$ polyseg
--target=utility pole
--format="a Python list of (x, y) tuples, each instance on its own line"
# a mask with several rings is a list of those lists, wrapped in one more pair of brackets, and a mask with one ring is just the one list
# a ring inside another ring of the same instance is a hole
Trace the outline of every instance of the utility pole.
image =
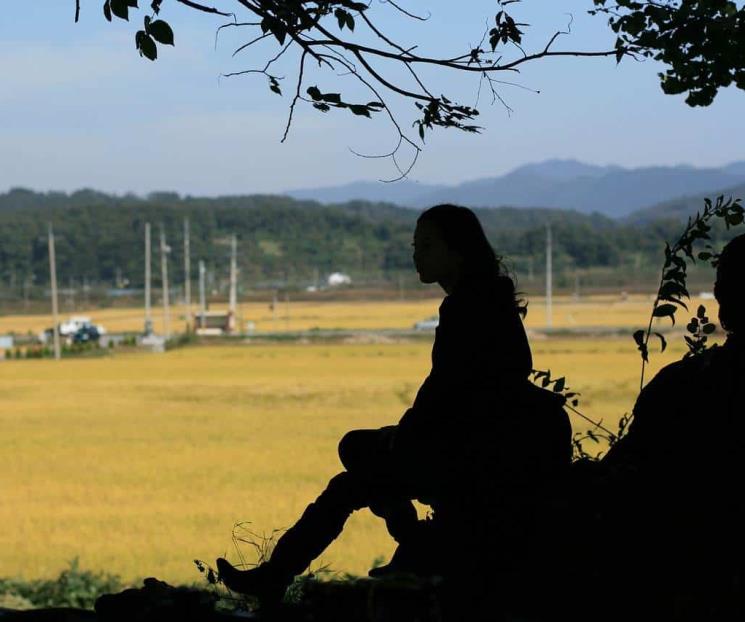
[(286, 322), (285, 327), (286, 325), (286, 331), (289, 332), (290, 326), (290, 299), (289, 292), (287, 289), (285, 292)]
[(191, 325), (191, 291), (190, 268), (190, 226), (189, 219), (185, 217), (184, 222), (184, 268), (185, 278), (184, 291), (187, 321), (187, 325)]
[(229, 304), (229, 310), (235, 322), (237, 307), (237, 237), (233, 234), (231, 241), (230, 281)]
[(169, 250), (166, 244), (165, 231), (161, 224), (160, 239), (161, 271), (162, 279), (162, 291), (164, 314), (163, 320), (164, 324), (164, 335), (166, 339), (170, 339), (170, 316), (169, 293), (167, 258), (167, 254)]
[(552, 250), (553, 244), (551, 227), (549, 223), (547, 226), (546, 249), (546, 325), (547, 329), (551, 330), (553, 325), (552, 310), (552, 299), (553, 289), (552, 268)]
[(272, 329), (275, 334), (277, 331), (277, 316), (278, 294), (276, 288), (273, 292), (273, 296), (271, 305), (272, 317)]
[(204, 262), (205, 261), (199, 260), (199, 289), (200, 311), (200, 328), (205, 328), (206, 298), (206, 270)]
[(31, 278), (27, 275), (24, 280), (23, 287), (24, 309), (28, 309), (29, 305), (29, 292), (31, 284)]
[(89, 294), (90, 288), (87, 275), (84, 275), (82, 288), (83, 290), (84, 308), (89, 308)]
[(72, 311), (75, 311), (75, 296), (74, 281), (71, 276), (69, 280), (68, 299), (68, 305)]
[(144, 334), (147, 336), (153, 334), (153, 327), (151, 305), (151, 224), (146, 222), (145, 227), (145, 315)]
[(55, 245), (53, 228), (51, 222), (48, 224), (48, 243), (50, 270), (52, 304), (53, 326), (53, 338), (54, 356), (57, 361), (61, 358), (60, 347), (58, 308), (57, 283)]

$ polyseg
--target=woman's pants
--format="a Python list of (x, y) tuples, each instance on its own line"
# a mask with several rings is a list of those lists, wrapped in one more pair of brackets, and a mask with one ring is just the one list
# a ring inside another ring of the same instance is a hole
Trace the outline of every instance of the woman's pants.
[(416, 493), (403, 477), (391, 450), (395, 426), (390, 426), (379, 429), (351, 431), (344, 436), (339, 445), (339, 457), (346, 470), (332, 478), (327, 487), (315, 501), (308, 506), (298, 521), (281, 536), (272, 553), (269, 563), (279, 574), (289, 577), (301, 574), (315, 558), (319, 556), (335, 538), (339, 536), (347, 519), (353, 511), (367, 507), (378, 516), (384, 518), (389, 532), (399, 543), (415, 532), (417, 525), (417, 513), (412, 501)]

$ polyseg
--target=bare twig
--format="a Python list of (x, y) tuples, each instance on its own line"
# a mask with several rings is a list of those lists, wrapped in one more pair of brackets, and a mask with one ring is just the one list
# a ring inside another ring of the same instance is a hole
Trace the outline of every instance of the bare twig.
[(596, 421), (589, 417), (585, 415), (577, 409), (566, 403), (565, 407), (587, 422), (591, 424), (596, 428), (601, 430), (612, 438), (615, 437), (615, 433), (612, 432), (602, 425), (601, 421)]
[(260, 41), (267, 38), (271, 36), (271, 33), (265, 33), (258, 36), (246, 43), (237, 48), (232, 54), (232, 57), (235, 57), (238, 53)]
[(297, 102), (301, 96), (300, 92), (301, 90), (304, 74), (304, 69), (305, 59), (307, 55), (307, 51), (304, 51), (301, 57), (299, 67), (299, 73), (297, 83), (295, 96), (294, 96), (290, 106), (287, 122), (283, 136), (280, 142), (284, 143), (288, 136), (292, 122), (295, 108)]
[[(223, 74), (223, 77), (232, 77), (254, 73), (269, 75), (268, 72), (269, 68), (285, 54), (291, 46), (292, 42), (289, 42), (273, 57), (267, 61), (263, 69), (254, 69), (244, 70)], [(278, 79), (284, 79), (283, 77)]]
[(431, 13), (425, 17), (417, 15), (402, 8), (402, 7), (392, 0), (380, 0), (385, 4), (389, 4), (406, 16), (419, 21), (427, 21), (431, 17)]
[(218, 37), (222, 29), (230, 27), (260, 26), (260, 22), (229, 22), (220, 26), (216, 29), (215, 38), (215, 49), (217, 49)]
[(194, 0), (175, 0), (178, 2), (188, 7), (199, 11), (208, 13), (215, 14), (225, 17), (231, 17), (235, 18), (235, 14), (221, 11), (213, 7), (206, 6), (193, 1)]
[[(396, 146), (392, 151), (381, 154), (365, 154), (356, 151), (350, 148), (350, 152), (360, 157), (368, 159), (376, 159), (391, 158), (400, 174), (398, 177), (388, 180), (378, 180), (385, 183), (392, 183), (400, 180), (406, 178), (413, 168), (418, 160), (421, 149), (414, 141), (407, 137), (401, 128), (397, 120), (390, 110), (384, 99), (378, 91), (371, 83), (358, 73), (355, 66), (345, 58), (337, 56), (332, 49), (332, 59), (346, 67), (350, 74), (367, 87), (383, 105), (390, 121), (398, 133), (398, 140)], [(412, 161), (406, 169), (399, 166), (396, 156), (404, 143), (410, 145), (414, 150), (414, 155)]]

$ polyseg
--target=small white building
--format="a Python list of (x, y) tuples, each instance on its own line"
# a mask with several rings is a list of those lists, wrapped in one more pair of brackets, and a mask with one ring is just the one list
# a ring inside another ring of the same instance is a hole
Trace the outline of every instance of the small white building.
[(345, 285), (350, 285), (353, 281), (349, 275), (339, 272), (334, 272), (328, 276), (327, 281), (328, 286), (333, 287)]

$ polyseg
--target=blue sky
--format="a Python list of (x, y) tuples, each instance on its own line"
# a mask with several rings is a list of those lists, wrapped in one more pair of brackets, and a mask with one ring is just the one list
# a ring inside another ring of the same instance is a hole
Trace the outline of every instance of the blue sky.
[[(155, 64), (137, 56), (133, 39), (145, 11), (134, 11), (130, 23), (104, 21), (100, 0), (82, 0), (81, 23), (73, 24), (74, 0), (37, 0), (8, 3), (0, 27), (0, 70), (4, 80), (0, 95), (0, 192), (17, 185), (42, 190), (89, 187), (117, 193), (165, 190), (207, 195), (267, 192), (392, 177), (391, 162), (360, 159), (349, 151), (387, 152), (396, 138), (382, 115), (371, 121), (339, 111), (324, 115), (301, 105), (287, 143), (280, 144), (290, 98), (270, 94), (262, 77), (220, 78), (221, 73), (260, 66), (274, 48), (267, 46), (231, 58), (232, 49), (247, 35), (233, 28), (215, 44), (215, 30), (224, 20), (193, 12), (170, 0), (164, 0), (162, 16), (175, 28), (176, 47), (163, 48)], [(509, 116), (503, 106), (481, 104), (484, 133), (475, 137), (451, 131), (432, 134), (411, 177), (418, 181), (448, 183), (501, 174), (522, 164), (552, 158), (576, 158), (590, 163), (635, 166), (684, 163), (710, 167), (745, 158), (745, 93), (732, 89), (721, 92), (712, 107), (691, 109), (678, 97), (664, 96), (659, 89), (656, 63), (625, 61), (618, 67), (613, 59), (545, 59), (525, 68), (514, 80), (541, 93), (506, 86), (501, 93), (515, 111)], [(431, 20), (422, 24), (406, 21), (379, 0), (373, 0), (372, 13), (389, 32), (434, 54), (457, 54), (477, 43), (496, 4), (490, 1), (406, 0), (406, 8), (427, 7)], [(614, 37), (601, 17), (586, 16), (591, 0), (526, 0), (512, 12), (531, 26), (525, 39), (528, 50), (540, 48), (554, 30), (565, 27), (570, 13), (573, 17), (572, 34), (559, 40), (555, 49), (603, 49), (612, 47)], [(460, 76), (432, 76), (435, 91), (460, 94), (465, 104), (474, 102), (477, 82)], [(324, 91), (338, 90), (341, 83), (354, 95), (356, 87), (325, 74), (310, 73), (306, 85), (317, 84)], [(409, 104), (395, 110), (406, 126), (413, 120)], [(278, 68), (287, 73), (285, 92), (290, 92), (291, 63)], [(234, 6), (232, 0), (224, 0), (217, 5)]]

